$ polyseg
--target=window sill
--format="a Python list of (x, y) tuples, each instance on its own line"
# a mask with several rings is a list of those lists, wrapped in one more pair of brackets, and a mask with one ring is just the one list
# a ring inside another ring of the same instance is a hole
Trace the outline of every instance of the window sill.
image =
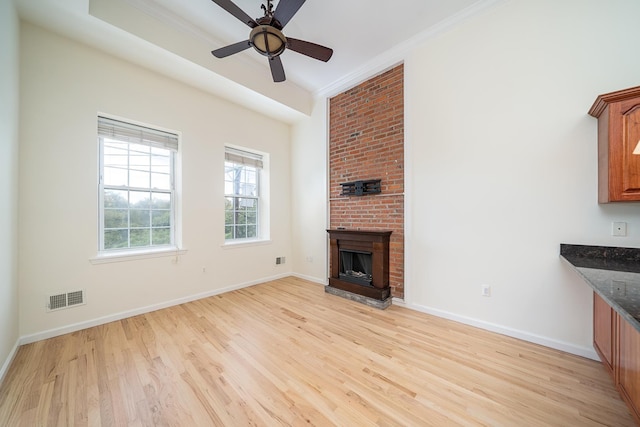
[(109, 253), (103, 253), (99, 254), (95, 257), (89, 259), (90, 264), (99, 264), (121, 262), (162, 257), (170, 257), (183, 255), (187, 253), (187, 249), (169, 248), (162, 248), (164, 249), (131, 251), (121, 251)]
[(220, 246), (224, 249), (233, 249), (245, 247), (258, 246), (263, 245), (267, 245), (272, 243), (270, 239), (262, 240), (256, 239), (254, 240), (250, 240), (228, 241), (224, 241), (226, 242)]

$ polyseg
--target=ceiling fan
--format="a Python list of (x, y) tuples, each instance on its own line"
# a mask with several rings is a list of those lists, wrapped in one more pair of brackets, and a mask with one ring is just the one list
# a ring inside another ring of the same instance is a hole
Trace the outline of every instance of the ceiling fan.
[(267, 0), (266, 5), (261, 5), (264, 12), (264, 17), (253, 19), (249, 16), (230, 0), (211, 0), (215, 3), (234, 16), (252, 29), (248, 40), (241, 41), (212, 51), (213, 55), (218, 58), (224, 58), (252, 47), (259, 53), (268, 58), (271, 71), (274, 82), (281, 82), (286, 79), (284, 70), (280, 56), (287, 48), (291, 50), (321, 61), (327, 62), (331, 57), (333, 53), (332, 49), (313, 43), (289, 37), (285, 37), (282, 31), (286, 25), (297, 12), (306, 0), (280, 0), (274, 12), (271, 0)]

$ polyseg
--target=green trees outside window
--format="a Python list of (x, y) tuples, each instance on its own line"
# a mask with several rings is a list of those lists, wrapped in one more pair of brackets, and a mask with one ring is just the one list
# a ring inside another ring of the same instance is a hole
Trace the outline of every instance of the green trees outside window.
[(101, 232), (100, 247), (101, 251), (133, 249), (152, 247), (173, 246), (175, 221), (174, 208), (175, 201), (174, 186), (174, 163), (177, 150), (177, 136), (175, 135), (106, 118), (99, 117), (98, 127), (100, 150), (100, 224)]

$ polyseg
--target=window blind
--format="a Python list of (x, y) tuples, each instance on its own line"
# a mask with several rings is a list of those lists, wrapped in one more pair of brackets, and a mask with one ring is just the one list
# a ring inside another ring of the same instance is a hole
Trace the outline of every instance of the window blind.
[(239, 164), (252, 166), (256, 168), (263, 168), (263, 156), (259, 154), (246, 151), (229, 147), (225, 147), (225, 160), (231, 162)]
[(152, 147), (178, 151), (178, 135), (172, 133), (137, 125), (132, 124), (109, 118), (98, 116), (98, 136), (150, 146)]

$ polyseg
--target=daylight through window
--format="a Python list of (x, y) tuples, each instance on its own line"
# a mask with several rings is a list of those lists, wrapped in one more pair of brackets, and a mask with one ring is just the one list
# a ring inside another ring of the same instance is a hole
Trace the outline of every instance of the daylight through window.
[(100, 152), (100, 251), (169, 247), (175, 246), (175, 181), (174, 172), (175, 158), (178, 148), (178, 135), (103, 117), (98, 117), (98, 129)]
[(248, 239), (257, 239), (260, 235), (259, 223), (260, 213), (260, 176), (263, 166), (263, 160), (260, 154), (241, 150), (225, 146), (225, 240)]

